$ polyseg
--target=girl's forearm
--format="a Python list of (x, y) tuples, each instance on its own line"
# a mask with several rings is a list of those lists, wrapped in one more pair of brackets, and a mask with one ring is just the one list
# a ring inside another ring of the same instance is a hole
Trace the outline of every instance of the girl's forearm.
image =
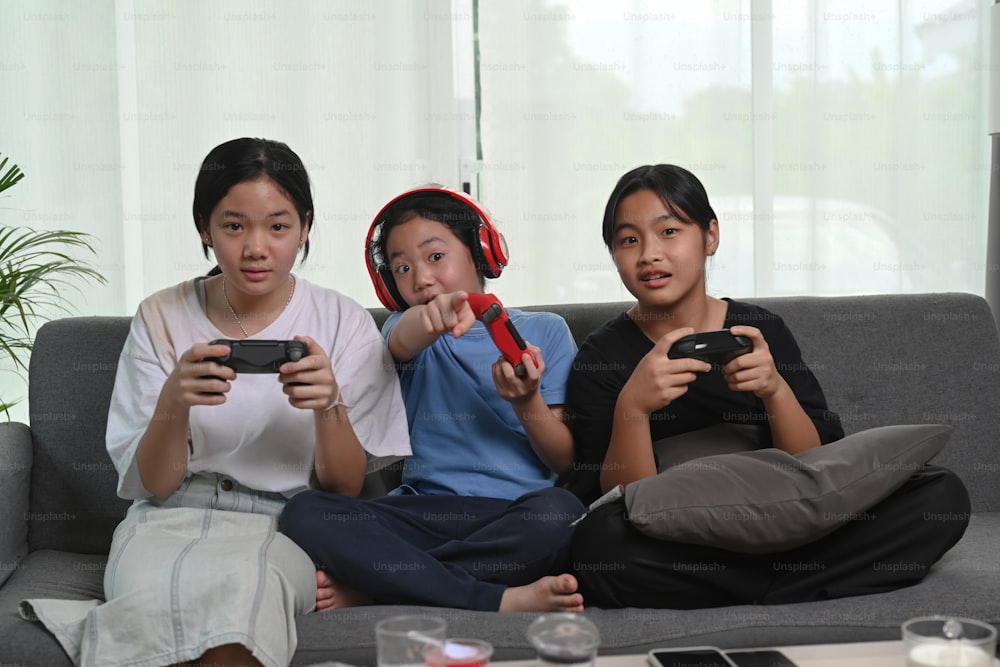
[(819, 435), (813, 422), (805, 412), (789, 386), (782, 380), (782, 386), (776, 393), (764, 401), (764, 406), (767, 413), (773, 447), (794, 454), (822, 445)]
[(346, 407), (341, 404), (329, 410), (316, 412), (316, 448), (314, 458), (314, 464), (317, 480), (324, 490), (348, 496), (357, 496), (362, 489), (367, 465), (367, 457), (350, 421)]
[(161, 399), (137, 447), (136, 459), (142, 484), (151, 493), (162, 500), (169, 497), (177, 488), (186, 475), (189, 456), (188, 429), (188, 419), (189, 411), (186, 406), (179, 410), (165, 405)]
[(556, 473), (561, 474), (568, 471), (573, 462), (573, 439), (570, 431), (563, 419), (562, 406), (550, 406), (545, 403), (540, 393), (536, 392), (528, 401), (511, 404), (524, 428), (532, 448), (538, 458)]
[(600, 478), (602, 492), (606, 492), (619, 484), (626, 484), (657, 474), (649, 426), (649, 415), (642, 411), (630, 407), (620, 401), (616, 406), (610, 444), (601, 469)]
[(390, 334), (388, 344), (390, 352), (396, 361), (408, 361), (435, 342), (439, 336), (427, 332), (421, 317), (421, 313), (427, 306), (420, 305), (411, 307), (404, 312)]

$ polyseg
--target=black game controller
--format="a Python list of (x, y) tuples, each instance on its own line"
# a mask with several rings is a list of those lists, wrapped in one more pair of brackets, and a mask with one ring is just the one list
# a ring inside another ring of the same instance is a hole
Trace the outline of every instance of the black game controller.
[(703, 332), (689, 335), (680, 339), (673, 344), (668, 353), (668, 357), (672, 359), (683, 358), (695, 358), (713, 364), (722, 366), (737, 357), (752, 351), (752, 340), (746, 337), (734, 335), (727, 329), (717, 331)]
[(297, 361), (308, 355), (306, 343), (295, 340), (247, 340), (217, 339), (210, 341), (210, 345), (227, 345), (230, 349), (229, 354), (218, 357), (208, 357), (206, 361), (213, 361), (229, 367), (238, 373), (277, 373), (282, 364)]

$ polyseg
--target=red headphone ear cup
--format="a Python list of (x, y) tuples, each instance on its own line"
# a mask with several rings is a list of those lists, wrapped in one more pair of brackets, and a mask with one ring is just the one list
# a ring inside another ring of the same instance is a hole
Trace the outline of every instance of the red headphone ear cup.
[(388, 310), (395, 311), (404, 310), (409, 307), (396, 286), (390, 271), (385, 268), (376, 250), (381, 232), (381, 224), (378, 215), (370, 228), (366, 238), (365, 251), (366, 265), (378, 299)]
[(375, 288), (376, 294), (382, 304), (389, 310), (394, 311), (405, 310), (408, 306), (394, 287), (391, 281), (391, 277), (387, 278), (380, 272), (378, 272), (377, 278), (373, 279), (373, 284)]
[(387, 288), (386, 282), (381, 273), (369, 265), (369, 272), (376, 295), (383, 306), (390, 310), (399, 310)]
[(482, 271), (485, 277), (491, 279), (499, 277), (508, 262), (508, 251), (505, 239), (501, 233), (497, 231), (484, 216), (478, 228), (479, 243), (482, 253)]

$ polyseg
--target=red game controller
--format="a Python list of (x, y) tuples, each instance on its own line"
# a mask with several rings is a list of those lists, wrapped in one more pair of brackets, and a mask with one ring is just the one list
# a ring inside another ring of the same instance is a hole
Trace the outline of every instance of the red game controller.
[(515, 374), (519, 377), (525, 376), (527, 371), (522, 360), (523, 353), (527, 352), (537, 367), (537, 360), (531, 352), (527, 350), (527, 345), (508, 316), (499, 299), (494, 294), (476, 293), (468, 293), (468, 302), (475, 316), (485, 324), (495, 344), (506, 360), (514, 366)]

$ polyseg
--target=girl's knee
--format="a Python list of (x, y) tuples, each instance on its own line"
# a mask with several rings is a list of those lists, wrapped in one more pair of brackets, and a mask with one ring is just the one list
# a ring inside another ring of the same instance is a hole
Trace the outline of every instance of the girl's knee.
[(565, 510), (582, 515), (588, 510), (579, 497), (564, 488), (558, 487), (553, 487), (552, 490), (555, 501), (559, 503)]
[(356, 514), (356, 499), (314, 490), (305, 490), (288, 500), (279, 518), (280, 530), (294, 539), (299, 536), (307, 537), (321, 531), (320, 526), (328, 526), (340, 517)]
[(549, 487), (525, 496), (523, 504), (535, 512), (548, 514), (552, 516), (562, 516), (574, 521), (582, 516), (586, 512), (586, 508), (576, 495), (560, 487)]

